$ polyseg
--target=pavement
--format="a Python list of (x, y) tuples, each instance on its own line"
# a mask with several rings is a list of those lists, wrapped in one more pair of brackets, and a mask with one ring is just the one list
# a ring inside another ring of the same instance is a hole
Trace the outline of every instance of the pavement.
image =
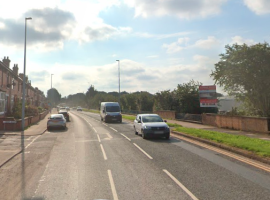
[[(39, 135), (44, 134), (47, 129), (47, 119), (50, 115), (50, 112), (44, 119), (39, 121), (38, 123), (34, 124), (27, 128), (24, 132), (20, 131), (0, 131), (0, 168), (14, 157), (19, 154), (22, 152), (21, 143), (22, 133), (24, 136), (25, 142), (25, 146), (34, 138)], [(54, 113), (57, 111), (55, 110), (52, 112)]]

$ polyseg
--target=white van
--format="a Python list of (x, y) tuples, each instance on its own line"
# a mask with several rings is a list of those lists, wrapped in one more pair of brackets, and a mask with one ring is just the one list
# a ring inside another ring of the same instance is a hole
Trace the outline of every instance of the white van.
[(118, 102), (101, 102), (100, 109), (100, 113), (101, 121), (108, 122), (118, 122), (122, 123), (122, 119), (121, 110)]

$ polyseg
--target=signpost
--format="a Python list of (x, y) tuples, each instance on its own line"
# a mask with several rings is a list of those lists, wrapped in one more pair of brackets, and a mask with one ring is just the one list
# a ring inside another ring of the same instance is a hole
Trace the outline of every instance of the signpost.
[(207, 86), (199, 86), (200, 105), (200, 107), (217, 107), (218, 99), (217, 101), (216, 92), (216, 86), (214, 85), (211, 85)]

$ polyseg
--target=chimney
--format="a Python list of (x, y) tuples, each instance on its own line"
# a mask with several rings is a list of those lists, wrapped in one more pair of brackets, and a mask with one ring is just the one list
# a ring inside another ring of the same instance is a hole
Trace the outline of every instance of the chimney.
[(25, 74), (21, 73), (20, 72), (19, 76), (23, 81), (24, 76), (24, 75)]
[(13, 71), (18, 77), (18, 64), (14, 64)]
[(9, 57), (4, 57), (3, 61), (2, 59), (2, 63), (3, 63), (5, 67), (10, 68), (10, 62)]

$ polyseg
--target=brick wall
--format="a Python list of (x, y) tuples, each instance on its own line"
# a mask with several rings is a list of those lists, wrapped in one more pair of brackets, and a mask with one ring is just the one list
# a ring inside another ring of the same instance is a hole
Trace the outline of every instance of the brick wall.
[(206, 125), (208, 125), (215, 126), (221, 128), (226, 128), (238, 130), (248, 131), (261, 132), (268, 133), (270, 130), (268, 125), (270, 119), (268, 118), (245, 117), (219, 115), (211, 114), (202, 114), (202, 123)]
[(159, 115), (163, 118), (168, 119), (175, 119), (176, 115), (176, 112), (174, 111), (155, 111), (154, 113), (158, 114)]

